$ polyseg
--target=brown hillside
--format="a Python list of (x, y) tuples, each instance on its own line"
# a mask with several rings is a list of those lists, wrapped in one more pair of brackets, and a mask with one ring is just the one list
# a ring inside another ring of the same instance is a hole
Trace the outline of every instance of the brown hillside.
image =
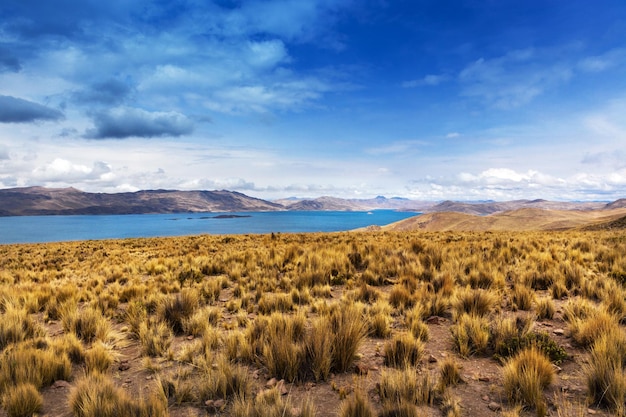
[(570, 210), (548, 210), (532, 208), (526, 208), (484, 216), (480, 216), (453, 212), (431, 213), (411, 218), (385, 226), (382, 230), (405, 231), (412, 230), (435, 231), (523, 231), (537, 230), (565, 230), (586, 227), (595, 224), (602, 224), (618, 220), (626, 214), (626, 209), (580, 211)]

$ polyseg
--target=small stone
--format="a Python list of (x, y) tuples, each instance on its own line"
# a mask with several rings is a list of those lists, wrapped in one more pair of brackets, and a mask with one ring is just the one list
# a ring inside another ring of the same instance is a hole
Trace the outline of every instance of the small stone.
[(187, 340), (191, 340), (190, 341), (194, 339), (195, 337), (193, 335), (189, 335), (188, 337), (187, 335)]
[(588, 414), (589, 414), (593, 415), (597, 413), (596, 410), (595, 410), (588, 408), (590, 409), (587, 409)]
[(266, 386), (267, 388), (271, 388), (275, 386), (277, 384), (278, 380), (276, 378), (272, 378), (266, 382)]
[(52, 386), (52, 387), (56, 389), (65, 388), (70, 388), (71, 386), (69, 382), (62, 380), (56, 380)]
[(217, 409), (221, 409), (225, 406), (226, 402), (224, 399), (217, 399), (219, 400), (214, 400), (213, 405), (214, 408)]
[(209, 400), (205, 401), (205, 406), (210, 407), (208, 408), (212, 408), (214, 403), (214, 400)]
[(558, 366), (553, 364), (553, 367), (555, 371), (557, 374), (562, 372), (562, 368)]
[(130, 369), (130, 364), (127, 362), (121, 362), (118, 367), (119, 371), (125, 371), (129, 369)]
[(490, 378), (486, 376), (479, 376), (478, 379), (478, 381), (483, 382), (490, 382)]
[(490, 397), (487, 395), (483, 395), (482, 398), (483, 401), (488, 402), (490, 401)]
[(253, 379), (259, 379), (259, 370), (255, 370), (252, 375)]
[(309, 391), (314, 387), (316, 386), (316, 384), (312, 382), (308, 382), (305, 384), (305, 388), (308, 392)]
[(379, 369), (378, 367), (374, 366), (369, 369), (372, 371), (378, 371)]
[(492, 411), (497, 412), (497, 411), (501, 411), (502, 409), (501, 405), (493, 401), (488, 404), (488, 408)]
[(145, 379), (148, 380), (152, 380), (153, 378), (153, 376), (149, 375), (150, 376), (146, 376)]
[(543, 324), (543, 326), (548, 327), (553, 327), (553, 325), (551, 323), (545, 322), (541, 324)]
[(133, 383), (132, 382), (132, 379), (128, 378), (124, 381), (124, 383), (129, 384)]
[(438, 361), (436, 357), (431, 354), (428, 359), (428, 362), (431, 363), (436, 363)]
[(281, 395), (285, 395), (289, 394), (289, 389), (288, 391), (286, 386), (285, 388), (285, 381), (286, 380), (282, 379), (276, 383), (276, 388), (280, 394)]
[(437, 316), (431, 316), (426, 319), (426, 323), (429, 324), (439, 325), (441, 322), (442, 318), (441, 318)]
[(359, 363), (358, 362), (355, 366), (355, 373), (359, 375), (367, 375), (369, 371), (369, 369), (366, 365)]
[(553, 334), (558, 335), (556, 336), (561, 336), (565, 334), (565, 333), (564, 329), (560, 328), (558, 328), (553, 330)]
[(279, 391), (279, 393), (283, 396), (288, 394), (289, 392), (285, 385), (285, 383), (284, 378), (277, 383), (277, 387)]

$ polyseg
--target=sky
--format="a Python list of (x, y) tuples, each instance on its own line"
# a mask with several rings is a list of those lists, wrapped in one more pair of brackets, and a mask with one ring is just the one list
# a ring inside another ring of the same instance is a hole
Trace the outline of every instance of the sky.
[(74, 187), (84, 191), (112, 193), (150, 189), (208, 190), (226, 189), (265, 199), (330, 196), (346, 198), (401, 197), (417, 200), (492, 200), (535, 199), (608, 201), (626, 197), (626, 4), (625, 0), (158, 0), (3, 0), (0, 4), (0, 188), (35, 186)]

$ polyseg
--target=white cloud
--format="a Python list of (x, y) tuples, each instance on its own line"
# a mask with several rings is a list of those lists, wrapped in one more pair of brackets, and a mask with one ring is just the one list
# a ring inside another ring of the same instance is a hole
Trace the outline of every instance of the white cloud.
[(57, 158), (45, 165), (37, 167), (32, 171), (32, 178), (38, 181), (47, 182), (53, 182), (70, 183), (75, 181), (90, 180), (112, 180), (111, 167), (106, 163), (100, 161), (94, 162), (93, 166), (89, 167), (81, 164), (77, 164), (65, 159)]
[(284, 44), (281, 40), (269, 40), (271, 41), (253, 42), (248, 42), (249, 53), (248, 60), (252, 66), (263, 68), (272, 68), (279, 64), (284, 62), (287, 60), (288, 56), (286, 48)]
[(480, 58), (464, 68), (459, 75), (462, 96), (479, 99), (496, 108), (505, 109), (515, 108), (527, 104), (550, 88), (568, 81), (572, 76), (572, 71), (568, 65), (548, 60), (544, 57), (538, 56), (538, 52), (532, 49), (525, 49), (510, 52), (503, 56), (489, 59)]
[(402, 141), (396, 141), (385, 144), (378, 146), (366, 148), (364, 151), (368, 154), (374, 155), (393, 154), (403, 154), (412, 153), (416, 151), (420, 148), (428, 145), (427, 141), (417, 140), (406, 140)]
[(402, 83), (402, 87), (407, 88), (413, 88), (423, 86), (436, 86), (449, 80), (449, 77), (446, 75), (438, 75), (430, 74), (423, 77), (423, 78), (406, 81)]
[(626, 49), (622, 48), (616, 48), (599, 55), (587, 57), (584, 58), (579, 61), (577, 66), (581, 71), (595, 73), (603, 72), (609, 69), (622, 65), (626, 60)]

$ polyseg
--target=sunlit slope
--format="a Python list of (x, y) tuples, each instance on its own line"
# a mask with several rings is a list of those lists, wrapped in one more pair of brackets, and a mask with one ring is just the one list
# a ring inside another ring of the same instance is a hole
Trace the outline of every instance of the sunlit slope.
[(430, 213), (410, 218), (382, 227), (382, 230), (399, 231), (421, 230), (426, 231), (520, 231), (543, 230), (564, 230), (594, 226), (614, 222), (626, 215), (626, 208), (607, 210), (578, 211), (574, 210), (550, 210), (526, 208), (486, 216), (482, 216), (453, 212)]

